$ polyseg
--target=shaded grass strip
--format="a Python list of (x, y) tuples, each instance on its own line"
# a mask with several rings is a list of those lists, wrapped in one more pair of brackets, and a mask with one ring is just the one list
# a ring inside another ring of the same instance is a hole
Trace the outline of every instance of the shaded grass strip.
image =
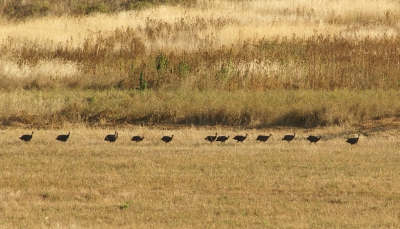
[(307, 127), (339, 125), (359, 122), (367, 120), (394, 117), (399, 116), (400, 106), (396, 101), (400, 98), (400, 92), (392, 90), (387, 91), (377, 90), (354, 91), (350, 90), (319, 91), (311, 90), (273, 90), (264, 92), (242, 91), (199, 91), (195, 90), (157, 91), (116, 90), (98, 91), (85, 91), (56, 90), (52, 91), (26, 91), (0, 92), (0, 120), (3, 126), (13, 125), (18, 123), (32, 125), (43, 126), (50, 125), (55, 126), (68, 123), (107, 124), (137, 124), (144, 125), (167, 124), (204, 125), (234, 125), (256, 127), (262, 127), (276, 125)]

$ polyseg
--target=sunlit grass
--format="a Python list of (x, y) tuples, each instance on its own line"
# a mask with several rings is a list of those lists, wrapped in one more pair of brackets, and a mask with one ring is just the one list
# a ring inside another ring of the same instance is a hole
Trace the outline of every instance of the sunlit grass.
[[(103, 141), (105, 135), (114, 132), (115, 128), (103, 129), (89, 129), (71, 126), (62, 130), (35, 130), (35, 135), (30, 143), (19, 142), (18, 137), (30, 131), (26, 129), (1, 130), (1, 170), (0, 207), (5, 213), (0, 216), (0, 220), (5, 227), (74, 227), (78, 228), (111, 227), (175, 227), (198, 228), (210, 227), (229, 228), (258, 227), (275, 228), (279, 227), (308, 228), (338, 227), (353, 228), (399, 227), (398, 210), (399, 204), (398, 178), (398, 144), (396, 140), (397, 131), (390, 131), (365, 129), (361, 130), (337, 128), (309, 129), (240, 129), (215, 127), (174, 129), (148, 128), (133, 126), (117, 129), (120, 137), (114, 144)], [(229, 140), (224, 144), (211, 144), (204, 140), (205, 136), (216, 133), (223, 135), (250, 134), (244, 143), (239, 143)], [(358, 145), (351, 146), (344, 142), (347, 137), (352, 137), (359, 132), (363, 133)], [(71, 139), (67, 143), (56, 142), (55, 136), (71, 130)], [(304, 139), (310, 134), (322, 135), (323, 139), (314, 145)], [(264, 143), (255, 142), (256, 135), (273, 133), (270, 140)], [(297, 136), (291, 143), (282, 142), (282, 136), (295, 131)], [(142, 133), (146, 139), (140, 143), (130, 142), (130, 137)], [(167, 144), (160, 141), (161, 136), (175, 134), (174, 140)]]
[[(31, 18), (22, 22), (6, 21), (0, 26), (0, 40), (2, 56), (0, 60), (0, 89), (12, 90), (18, 87), (26, 89), (52, 89), (57, 88), (102, 89), (114, 87), (131, 89), (137, 87), (139, 74), (143, 73), (150, 89), (158, 89), (165, 86), (192, 89), (262, 90), (280, 88), (307, 88), (330, 89), (341, 88), (374, 89), (399, 88), (398, 70), (398, 34), (397, 23), (400, 13), (394, 1), (360, 1), (350, 4), (346, 0), (322, 2), (305, 0), (294, 3), (287, 1), (201, 1), (188, 5), (161, 5), (137, 11), (127, 11), (111, 14), (95, 14), (77, 17), (68, 16)], [(164, 57), (163, 68), (156, 68), (159, 55)]]
[[(16, 38), (26, 38), (31, 41), (40, 42), (53, 41), (55, 45), (60, 43), (71, 42), (70, 46), (82, 46), (86, 36), (103, 36), (117, 28), (128, 27), (136, 28), (145, 26), (146, 19), (160, 20), (170, 25), (181, 20), (194, 23), (198, 18), (220, 20), (229, 24), (221, 26), (232, 32), (219, 38), (221, 42), (215, 43), (215, 49), (223, 44), (236, 43), (238, 39), (244, 40), (258, 36), (259, 39), (263, 37), (270, 39), (277, 36), (281, 37), (286, 36), (291, 37), (293, 33), (300, 37), (313, 35), (317, 33), (336, 35), (340, 34), (353, 36), (352, 32), (347, 33), (348, 25), (354, 24), (359, 26), (360, 34), (369, 34), (365, 31), (382, 30), (369, 25), (365, 26), (361, 25), (373, 22), (383, 23), (393, 21), (399, 18), (400, 10), (395, 1), (382, 0), (378, 1), (352, 1), (350, 5), (348, 0), (318, 2), (307, 0), (298, 1), (294, 4), (289, 1), (254, 1), (198, 1), (193, 7), (181, 6), (161, 6), (139, 11), (126, 11), (115, 14), (96, 14), (84, 17), (73, 17), (69, 16), (36, 18), (20, 23), (4, 23), (0, 28), (0, 41), (10, 36)], [(201, 37), (217, 32), (214, 28), (210, 27), (211, 30), (205, 30)], [(246, 30), (246, 28), (260, 28), (255, 30)], [(153, 46), (161, 42), (148, 43)], [(161, 46), (170, 45), (172, 49), (174, 44), (170, 43)], [(237, 33), (244, 29), (243, 33)], [(180, 41), (175, 42), (182, 45)]]
[[(399, 7), (395, 1), (310, 1), (257, 1), (198, 1), (183, 5), (149, 5), (138, 11), (125, 11), (111, 14), (65, 15), (59, 12), (69, 12), (64, 3), (59, 3), (52, 15), (45, 17), (26, 17), (23, 21), (2, 19), (0, 27), (0, 213), (0, 228), (310, 228), (399, 228), (399, 167), (398, 118), (400, 110), (398, 32)], [(209, 143), (203, 138), (216, 133), (230, 137), (226, 143)], [(120, 134), (115, 144), (104, 141), (105, 136), (116, 131)], [(345, 140), (361, 134), (358, 145), (349, 146)], [(71, 135), (67, 142), (58, 142), (54, 138), (70, 131)], [(317, 144), (311, 144), (305, 139), (310, 135), (323, 136)], [(35, 132), (31, 143), (22, 142), (18, 137)], [(295, 133), (296, 137), (290, 144), (281, 140), (284, 135)], [(265, 143), (255, 142), (259, 134), (273, 136)], [(235, 143), (233, 136), (250, 134), (243, 143)], [(129, 141), (133, 135), (146, 136), (141, 143)], [(160, 140), (163, 135), (174, 136), (172, 142), (166, 144)]]

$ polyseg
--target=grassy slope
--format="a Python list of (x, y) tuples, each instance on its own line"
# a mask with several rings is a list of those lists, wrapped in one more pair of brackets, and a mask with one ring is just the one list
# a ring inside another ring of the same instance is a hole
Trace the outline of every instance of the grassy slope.
[(38, 91), (27, 91), (0, 92), (0, 121), (5, 128), (9, 126), (13, 127), (24, 126), (28, 128), (63, 128), (63, 126), (78, 123), (93, 126), (104, 126), (130, 124), (150, 125), (169, 124), (202, 125), (225, 125), (258, 127), (275, 126), (288, 126), (309, 127), (354, 124), (369, 120), (396, 117), (400, 110), (399, 99), (400, 93), (392, 90), (385, 91), (377, 90), (352, 91), (348, 90), (323, 91), (305, 90), (274, 90), (263, 92), (239, 91), (230, 92), (226, 91), (169, 90), (157, 91), (114, 90), (98, 91), (64, 90)]
[[(70, 141), (66, 143), (55, 142), (58, 131), (37, 131), (31, 143), (19, 142), (18, 137), (26, 131), (18, 129), (1, 132), (1, 170), (0, 207), (3, 213), (0, 217), (0, 228), (18, 227), (41, 228), (45, 227), (78, 228), (134, 227), (237, 228), (250, 227), (283, 228), (321, 228), (325, 227), (356, 228), (399, 227), (399, 180), (395, 177), (400, 173), (399, 166), (398, 143), (395, 137), (398, 131), (364, 131), (358, 146), (352, 146), (345, 144), (345, 138), (354, 136), (354, 132), (350, 133), (340, 128), (330, 128), (310, 130), (251, 130), (217, 129), (220, 134), (231, 135), (249, 133), (249, 138), (243, 143), (209, 144), (202, 138), (214, 133), (216, 129), (198, 129), (190, 128), (175, 130), (143, 128), (118, 129), (120, 137), (114, 145), (103, 141), (104, 136), (114, 130), (77, 128), (72, 130)], [(282, 135), (297, 131), (298, 138), (291, 143), (281, 142)], [(304, 139), (310, 134), (323, 135), (323, 139), (315, 145), (309, 143)], [(273, 133), (271, 140), (265, 143), (254, 142), (258, 134)], [(128, 141), (133, 134), (145, 134), (145, 142), (138, 144)], [(161, 136), (175, 134), (175, 139), (168, 146), (160, 142)]]

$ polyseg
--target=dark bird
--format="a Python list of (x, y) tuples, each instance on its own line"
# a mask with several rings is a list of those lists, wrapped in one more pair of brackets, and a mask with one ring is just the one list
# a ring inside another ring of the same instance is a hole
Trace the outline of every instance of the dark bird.
[(144, 138), (144, 136), (140, 137), (142, 136), (133, 136), (131, 140), (132, 141), (139, 142), (143, 140)]
[(360, 135), (359, 133), (357, 138), (351, 138), (347, 139), (347, 141), (346, 142), (351, 144), (352, 145), (357, 144), (357, 143), (359, 139)]
[(271, 133), (269, 136), (263, 135), (259, 135), (256, 140), (259, 141), (265, 142), (266, 141), (273, 135)]
[(318, 142), (321, 138), (321, 135), (319, 138), (315, 136), (311, 136), (313, 135), (310, 136), (306, 139), (311, 142), (309, 143), (314, 143)]
[(116, 141), (118, 137), (118, 133), (116, 131), (114, 135), (107, 135), (104, 140), (107, 141), (111, 142), (115, 142)]
[(293, 135), (285, 135), (283, 139), (281, 140), (285, 140), (289, 142), (293, 140), (295, 136), (295, 132)]
[(67, 141), (70, 135), (70, 131), (67, 135), (60, 135), (55, 139), (57, 140), (65, 142)]
[(164, 136), (160, 139), (166, 143), (170, 142), (170, 140), (171, 142), (174, 136), (173, 134), (170, 138), (170, 136)]
[(31, 140), (34, 133), (33, 131), (31, 135), (23, 135), (18, 139), (24, 140), (22, 141), (29, 142)]
[(225, 141), (229, 139), (229, 136), (225, 137), (227, 136), (218, 136), (216, 140), (214, 141), (219, 141), (224, 143)]
[(245, 135), (247, 136), (243, 136), (239, 135), (234, 137), (233, 139), (237, 141), (238, 142), (242, 142), (247, 138), (248, 134)]
[(205, 140), (209, 141), (210, 143), (214, 142), (217, 138), (218, 134), (216, 132), (215, 136), (209, 136), (205, 137)]

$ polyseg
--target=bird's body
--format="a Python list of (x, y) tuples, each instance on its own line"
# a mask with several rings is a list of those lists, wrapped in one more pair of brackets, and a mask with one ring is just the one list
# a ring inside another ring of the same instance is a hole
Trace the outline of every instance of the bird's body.
[(70, 135), (70, 131), (67, 135), (60, 135), (55, 139), (57, 140), (65, 142), (67, 141)]
[(29, 135), (22, 135), (19, 139), (24, 141), (27, 142), (28, 142), (32, 139), (34, 132), (33, 132)]
[(238, 142), (242, 142), (247, 138), (248, 134), (245, 135), (247, 136), (243, 136), (239, 135), (234, 137), (233, 139), (237, 141)]
[(357, 138), (351, 138), (347, 139), (347, 141), (346, 142), (352, 145), (357, 144), (360, 136), (360, 135), (359, 133)]
[(321, 135), (320, 137), (312, 136), (312, 135), (308, 137), (307, 140), (311, 142), (309, 143), (314, 143), (318, 142), (321, 138)]
[(209, 141), (210, 143), (214, 142), (217, 138), (218, 134), (216, 132), (215, 136), (209, 136), (205, 137), (205, 140)]
[(107, 141), (111, 142), (115, 142), (116, 141), (118, 137), (118, 133), (116, 131), (114, 135), (110, 135), (112, 134), (106, 136), (104, 140)]
[(266, 141), (273, 135), (271, 133), (268, 137), (268, 135), (259, 135), (256, 140), (259, 141), (265, 142)]
[(174, 136), (174, 135), (170, 136), (164, 136), (160, 139), (166, 143), (171, 142), (169, 141), (173, 141), (172, 140)]
[(285, 140), (289, 142), (293, 140), (295, 136), (295, 132), (293, 135), (285, 135), (282, 140)]
[(142, 136), (133, 136), (131, 140), (132, 141), (139, 142), (143, 140), (144, 138), (144, 136), (140, 137)]
[(229, 139), (229, 136), (218, 136), (216, 140), (215, 141), (225, 142), (225, 141)]

